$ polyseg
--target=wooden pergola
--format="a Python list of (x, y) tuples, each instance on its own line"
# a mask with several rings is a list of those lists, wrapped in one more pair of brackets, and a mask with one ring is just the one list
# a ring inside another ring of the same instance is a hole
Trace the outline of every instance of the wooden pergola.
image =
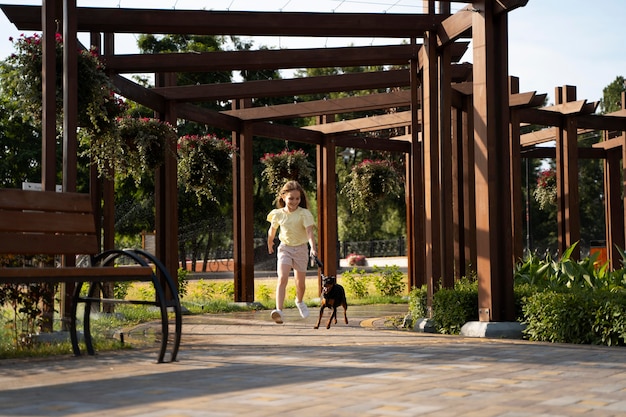
[[(233, 165), (235, 293), (236, 301), (254, 301), (252, 138), (265, 137), (313, 144), (317, 146), (318, 233), (325, 274), (336, 274), (337, 225), (335, 163), (337, 146), (401, 152), (406, 155), (406, 182), (408, 271), (410, 286), (428, 285), (430, 296), (440, 281), (449, 288), (456, 277), (466, 274), (470, 265), (479, 275), (479, 321), (514, 321), (513, 264), (522, 254), (520, 173), (522, 150), (527, 157), (540, 152), (520, 129), (524, 122), (552, 126), (559, 176), (559, 234), (563, 247), (576, 241), (579, 231), (576, 183), (577, 129), (626, 131), (624, 115), (594, 116), (595, 105), (575, 101), (566, 87), (556, 106), (541, 109), (546, 95), (518, 92), (518, 81), (508, 75), (508, 13), (527, 4), (527, 0), (471, 1), (461, 10), (451, 14), (450, 1), (423, 0), (424, 14), (372, 14), (253, 12), (77, 8), (75, 0), (43, 0), (43, 6), (0, 6), (17, 29), (44, 31), (44, 125), (42, 182), (46, 190), (54, 188), (54, 95), (45, 92), (54, 90), (54, 34), (58, 20), (62, 20), (66, 51), (75, 51), (77, 32), (91, 33), (91, 44), (101, 48), (109, 72), (121, 95), (153, 109), (165, 121), (185, 119), (232, 131), (234, 143), (240, 151)], [(308, 49), (261, 50), (147, 55), (115, 55), (114, 33), (395, 38), (411, 40), (407, 45)], [(331, 76), (176, 87), (175, 72), (304, 68), (366, 65), (404, 65), (407, 69)], [(157, 255), (174, 275), (177, 269), (176, 159), (172, 156), (157, 173)], [(64, 59), (65, 99), (63, 189), (69, 192), (76, 188), (76, 55), (66, 52)], [(614, 243), (624, 242), (623, 207), (619, 182), (624, 136), (587, 152), (607, 159), (611, 197), (611, 235)], [(254, 98), (383, 88), (390, 92), (364, 96), (263, 107), (250, 107)], [(91, 192), (95, 202), (105, 195), (104, 246), (113, 244), (111, 183), (104, 182), (102, 189), (94, 176)], [(363, 119), (334, 121), (334, 115), (356, 111), (405, 107), (409, 110)], [(147, 72), (156, 73), (156, 87), (146, 89), (119, 74)], [(278, 119), (317, 116), (319, 124), (299, 129), (271, 122)], [(406, 135), (373, 140), (367, 132), (404, 126)], [(218, 112), (198, 107), (195, 102), (223, 100), (232, 102), (230, 111)], [(472, 40), (473, 64), (458, 63)]]

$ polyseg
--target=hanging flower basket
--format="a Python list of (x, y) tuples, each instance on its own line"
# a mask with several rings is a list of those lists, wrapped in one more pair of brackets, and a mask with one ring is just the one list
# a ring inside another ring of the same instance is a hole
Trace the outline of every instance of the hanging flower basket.
[(396, 197), (400, 196), (402, 188), (401, 177), (390, 161), (384, 160), (366, 160), (353, 167), (342, 190), (342, 194), (346, 196), (350, 202), (351, 207), (353, 211), (369, 211), (380, 200), (388, 196), (392, 196)]
[(188, 135), (178, 139), (178, 175), (181, 185), (188, 191), (196, 193), (199, 199), (205, 197), (214, 201), (219, 187), (226, 185), (232, 177), (232, 157), (236, 150), (228, 140), (211, 135), (202, 136)]
[(305, 189), (314, 182), (312, 178), (314, 170), (312, 165), (308, 159), (308, 155), (301, 149), (291, 151), (285, 150), (277, 154), (270, 153), (266, 153), (260, 160), (265, 167), (262, 173), (270, 189), (278, 192), (285, 183), (290, 180), (295, 180)]
[[(143, 118), (125, 117), (117, 119), (117, 129), (113, 134), (95, 135), (84, 140), (90, 140), (87, 153), (96, 165), (101, 176), (111, 177), (113, 173), (120, 178), (132, 177), (136, 182), (140, 182), (143, 175), (152, 172), (164, 162), (169, 142), (176, 143), (177, 135), (173, 127), (169, 124), (153, 118)], [(108, 168), (112, 168), (112, 173)]]
[(557, 191), (556, 176), (556, 172), (552, 169), (548, 169), (540, 172), (537, 179), (537, 186), (533, 193), (535, 199), (538, 203), (541, 210), (548, 210), (556, 206), (556, 195)]
[[(125, 111), (125, 103), (115, 94), (116, 90), (110, 79), (105, 72), (96, 50), (92, 48), (88, 50), (79, 50), (77, 59), (78, 69), (77, 75), (78, 125), (89, 130), (93, 134), (104, 134), (116, 129), (115, 119)], [(43, 39), (37, 34), (30, 36), (23, 35), (17, 39), (9, 38), (16, 50), (6, 61), (10, 69), (6, 82), (7, 90), (12, 92), (22, 105), (25, 117), (41, 123), (42, 105), (42, 66), (43, 58), (42, 49)], [(56, 104), (57, 124), (61, 125), (63, 114), (63, 40), (61, 35), (57, 33), (55, 38), (56, 66)]]

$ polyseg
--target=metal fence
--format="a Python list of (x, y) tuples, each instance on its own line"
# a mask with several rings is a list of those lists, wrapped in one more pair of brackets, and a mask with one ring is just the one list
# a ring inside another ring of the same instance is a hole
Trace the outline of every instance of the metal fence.
[(338, 248), (339, 252), (339, 258), (346, 258), (348, 255), (353, 254), (363, 255), (369, 258), (376, 257), (406, 256), (406, 241), (404, 237), (399, 237), (401, 238), (390, 240), (378, 240), (366, 241), (344, 242), (339, 242)]

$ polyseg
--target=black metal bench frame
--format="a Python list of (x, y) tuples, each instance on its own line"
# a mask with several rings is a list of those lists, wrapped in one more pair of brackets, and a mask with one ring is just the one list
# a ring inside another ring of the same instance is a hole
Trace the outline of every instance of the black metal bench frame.
[[(56, 267), (0, 267), (0, 283), (20, 284), (35, 283), (76, 283), (72, 301), (69, 329), (74, 355), (81, 355), (78, 333), (78, 306), (84, 302), (83, 323), (84, 340), (88, 354), (95, 355), (91, 330), (91, 306), (96, 303), (123, 303), (153, 305), (159, 309), (161, 320), (161, 339), (157, 362), (175, 361), (181, 341), (182, 325), (182, 312), (176, 284), (163, 264), (154, 256), (142, 250), (109, 250), (97, 254), (98, 242), (90, 196), (86, 194), (0, 189), (0, 254), (27, 255), (89, 255), (91, 262), (89, 267), (64, 266)], [(121, 300), (100, 297), (99, 287), (103, 282), (136, 281), (151, 282), (155, 290), (155, 300)], [(115, 261), (121, 258), (130, 260), (135, 264), (128, 266), (116, 266)], [(173, 332), (170, 332), (169, 313), (174, 315)], [(84, 282), (89, 284), (87, 295), (81, 293)], [(165, 360), (169, 348), (169, 359)]]

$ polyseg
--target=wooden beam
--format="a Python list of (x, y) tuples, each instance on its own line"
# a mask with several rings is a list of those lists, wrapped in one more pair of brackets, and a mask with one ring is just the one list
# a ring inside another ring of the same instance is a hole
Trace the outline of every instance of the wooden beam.
[[(253, 81), (237, 83), (225, 83), (205, 85), (194, 85), (160, 88), (154, 88), (151, 90), (168, 100), (185, 101), (199, 101), (226, 100), (244, 98), (275, 97), (322, 93), (373, 89), (395, 87), (407, 87), (410, 83), (410, 78), (407, 70), (391, 70), (360, 73), (348, 73), (339, 75), (288, 79)], [(458, 82), (467, 79), (471, 74), (471, 64), (459, 64), (452, 67), (453, 81)]]
[(378, 109), (410, 106), (410, 90), (402, 90), (400, 91), (392, 91), (388, 93), (383, 93), (334, 99), (311, 101), (288, 104), (268, 106), (237, 110), (224, 111), (223, 114), (229, 115), (244, 120), (274, 120), (298, 117), (309, 117), (327, 114), (340, 114), (350, 112), (375, 110)]
[(364, 132), (401, 127), (410, 125), (411, 121), (411, 111), (402, 112), (356, 119), (346, 120), (343, 121), (303, 127), (306, 130), (316, 131), (327, 134), (354, 132)]
[[(169, 72), (195, 72), (300, 68), (350, 67), (384, 65), (404, 65), (416, 56), (421, 45), (388, 45), (386, 46), (366, 46), (358, 47), (295, 49), (272, 49), (233, 51), (226, 51), (150, 54), (113, 55), (105, 57), (104, 61), (107, 71), (116, 73)], [(451, 48), (453, 62), (458, 62), (467, 50), (468, 42), (456, 42)]]
[(595, 114), (581, 115), (577, 117), (578, 126), (596, 130), (617, 131), (626, 131), (626, 114), (617, 117), (614, 113), (611, 114), (603, 115)]
[[(426, 30), (435, 30), (448, 15), (430, 15), (371, 13), (325, 13), (291, 12), (248, 12), (230, 11), (143, 9), (81, 7), (77, 9), (78, 32), (170, 34), (223, 35), (276, 36), (315, 36), (385, 38), (421, 38)], [(41, 30), (41, 6), (2, 5), (0, 7), (11, 22), (20, 30)]]
[(179, 103), (176, 107), (179, 118), (205, 124), (217, 128), (233, 131), (241, 131), (243, 123), (238, 119), (234, 117), (222, 114), (219, 112), (188, 103)]
[[(556, 156), (556, 147), (531, 147), (522, 149), (521, 154), (522, 158), (539, 159), (546, 159), (550, 158), (554, 159)], [(592, 148), (578, 148), (578, 159), (605, 159), (607, 154), (606, 150), (594, 147)]]
[(412, 145), (409, 142), (394, 140), (375, 138), (358, 135), (332, 135), (327, 137), (327, 139), (333, 141), (336, 146), (382, 151), (395, 152), (410, 153)]
[(165, 113), (166, 100), (160, 95), (120, 75), (111, 75), (111, 80), (122, 96), (143, 105), (160, 113)]
[(586, 103), (586, 100), (579, 100), (577, 101), (573, 101), (546, 107), (542, 108), (542, 110), (561, 113), (562, 114), (574, 114), (582, 112), (583, 109)]
[(597, 148), (606, 150), (610, 150), (618, 148), (624, 146), (624, 138), (621, 136), (608, 140), (604, 140), (599, 142), (592, 145), (593, 148)]
[(536, 92), (531, 92), (513, 94), (509, 95), (509, 107), (523, 107), (532, 105), (535, 102)]
[(278, 97), (331, 92), (394, 87), (404, 87), (409, 85), (409, 73), (405, 70), (391, 70), (386, 71), (359, 73), (352, 73), (339, 75), (290, 79), (253, 81), (237, 83), (225, 83), (205, 85), (192, 85), (175, 87), (155, 88), (151, 90), (168, 100), (185, 101), (203, 101), (266, 97)]
[(531, 132), (521, 135), (520, 139), (520, 143), (522, 147), (526, 147), (533, 146), (547, 142), (555, 140), (556, 136), (556, 131), (554, 127), (549, 128)]
[(255, 136), (286, 140), (317, 145), (323, 144), (324, 137), (321, 133), (294, 127), (286, 125), (274, 124), (267, 122), (252, 122), (250, 125), (251, 132)]
[(520, 122), (525, 122), (531, 124), (546, 126), (559, 126), (562, 122), (562, 116), (560, 113), (552, 111), (547, 111), (543, 109), (531, 108), (519, 108), (517, 110)]
[(528, 2), (528, 0), (499, 0), (495, 2), (494, 14), (507, 13), (520, 7), (524, 7)]
[[(521, 146), (524, 147), (534, 146), (540, 144), (556, 140), (556, 128), (550, 127), (542, 130), (531, 132), (521, 135), (520, 142)], [(593, 129), (578, 129), (578, 133), (579, 135), (587, 133), (594, 131)]]
[(460, 10), (451, 16), (445, 19), (438, 28), (437, 33), (437, 43), (438, 47), (446, 46), (453, 42), (460, 37), (471, 37), (472, 16), (473, 6), (470, 5)]
[(217, 71), (305, 68), (343, 67), (377, 65), (405, 65), (412, 56), (416, 55), (420, 45), (413, 47), (409, 45), (390, 45), (388, 46), (351, 47), (342, 48), (261, 50), (229, 51), (219, 51), (199, 53), (176, 53), (117, 55), (106, 57), (105, 64), (108, 71), (119, 73), (165, 72), (191, 72), (198, 71), (202, 72)]

